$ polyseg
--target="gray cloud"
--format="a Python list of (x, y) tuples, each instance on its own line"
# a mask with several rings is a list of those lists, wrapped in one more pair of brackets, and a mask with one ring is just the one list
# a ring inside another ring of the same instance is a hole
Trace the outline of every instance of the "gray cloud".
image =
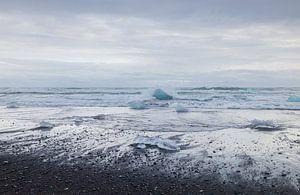
[(11, 11), (32, 12), (40, 14), (84, 14), (88, 13), (124, 16), (124, 15), (136, 17), (158, 18), (159, 20), (170, 19), (186, 19), (186, 17), (201, 17), (208, 18), (210, 22), (215, 16), (217, 20), (223, 19), (217, 16), (223, 16), (226, 18), (232, 18), (236, 17), (237, 19), (250, 22), (260, 20), (265, 21), (283, 19), (291, 20), (292, 19), (299, 18), (299, 0), (262, 0), (247, 0), (243, 1), (237, 0), (189, 0), (188, 2), (180, 0), (154, 0), (150, 1), (138, 0), (69, 0), (45, 0), (41, 1), (35, 0), (29, 0), (25, 1), (19, 0), (13, 0), (7, 1), (3, 0), (1, 3), (1, 11)]
[[(85, 0), (49, 0), (39, 1), (35, 0), (21, 1), (0, 1), (0, 76), (3, 86), (19, 83), (29, 85), (77, 85), (122, 85), (126, 82), (131, 85), (149, 85), (163, 83), (173, 85), (180, 83), (195, 85), (251, 85), (255, 86), (266, 85), (270, 86), (279, 85), (292, 86), (299, 85), (300, 35), (300, 1), (259, 0), (240, 1), (236, 0), (186, 1), (174, 0), (152, 1), (130, 0)], [(221, 71), (224, 76), (217, 76)], [(292, 75), (287, 80), (286, 75)]]

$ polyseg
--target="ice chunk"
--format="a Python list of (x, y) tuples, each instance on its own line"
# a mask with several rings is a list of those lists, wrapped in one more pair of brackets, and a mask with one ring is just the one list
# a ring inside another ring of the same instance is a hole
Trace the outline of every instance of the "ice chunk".
[(287, 101), (290, 102), (300, 102), (300, 96), (290, 96)]
[(136, 147), (141, 149), (145, 149), (146, 147), (146, 145), (144, 144), (137, 144), (137, 146)]
[(283, 129), (282, 125), (274, 123), (273, 121), (269, 120), (260, 120), (254, 119), (256, 120), (251, 121), (251, 124), (247, 126), (248, 128), (255, 129), (262, 131), (270, 131), (279, 130)]
[(155, 146), (161, 149), (172, 151), (177, 151), (180, 149), (177, 145), (175, 141), (169, 139), (158, 137), (141, 136), (137, 136), (135, 140), (134, 141), (134, 145), (135, 143), (138, 148), (145, 148), (145, 146)]
[(173, 97), (165, 92), (161, 89), (156, 89), (153, 94), (153, 98), (154, 97), (159, 100), (169, 100), (173, 99)]
[(129, 107), (132, 109), (138, 109), (138, 110), (142, 109), (146, 109), (146, 106), (144, 102), (142, 101), (131, 101), (133, 102), (129, 102)]
[(48, 122), (42, 121), (41, 123), (40, 121), (39, 127), (36, 129), (46, 129), (44, 130), (48, 129), (46, 130), (51, 129), (55, 126), (55, 125)]
[(184, 106), (180, 104), (176, 104), (175, 107), (176, 112), (188, 112), (188, 109), (184, 107)]
[(84, 120), (80, 117), (75, 117), (74, 122), (76, 126), (82, 125), (81, 124), (83, 121)]
[(40, 123), (40, 127), (43, 128), (53, 128), (54, 126), (54, 125), (48, 122), (43, 121), (41, 122)]
[(7, 108), (13, 109), (14, 108), (20, 108), (15, 104), (17, 103), (11, 102), (13, 103), (9, 103), (7, 106)]
[(105, 119), (105, 115), (104, 114), (101, 114), (91, 117), (96, 120), (104, 120)]

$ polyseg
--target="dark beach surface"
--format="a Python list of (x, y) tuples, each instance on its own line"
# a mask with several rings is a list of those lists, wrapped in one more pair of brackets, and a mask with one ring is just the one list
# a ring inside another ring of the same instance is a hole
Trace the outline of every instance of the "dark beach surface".
[(159, 170), (164, 166), (170, 166), (170, 162), (165, 162), (162, 158), (154, 161), (150, 160), (140, 167), (135, 169), (128, 169), (126, 164), (138, 160), (143, 156), (147, 156), (147, 153), (136, 151), (135, 156), (122, 158), (117, 161), (113, 161), (105, 166), (100, 166), (95, 163), (84, 163), (91, 162), (91, 159), (81, 159), (71, 165), (58, 162), (44, 162), (45, 156), (25, 155), (7, 155), (1, 154), (0, 159), (1, 166), (0, 173), (0, 193), (3, 194), (106, 194), (300, 194), (294, 187), (288, 185), (283, 174), (282, 178), (268, 180), (268, 174), (262, 175), (260, 181), (244, 181), (238, 172), (231, 174), (232, 180), (222, 180), (216, 169), (199, 171), (196, 167), (181, 167), (181, 172), (176, 172), (164, 173)]

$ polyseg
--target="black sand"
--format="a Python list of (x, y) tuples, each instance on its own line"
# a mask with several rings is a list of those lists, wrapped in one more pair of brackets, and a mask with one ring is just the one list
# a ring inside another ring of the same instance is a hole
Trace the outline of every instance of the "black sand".
[(154, 163), (150, 166), (146, 166), (143, 168), (132, 169), (122, 168), (122, 165), (113, 164), (106, 166), (100, 166), (96, 164), (86, 164), (82, 158), (79, 162), (72, 165), (62, 164), (58, 162), (43, 162), (43, 157), (36, 157), (33, 155), (9, 155), (1, 154), (0, 159), (1, 166), (0, 173), (0, 193), (3, 194), (90, 194), (300, 194), (294, 189), (280, 183), (280, 181), (274, 181), (273, 185), (265, 185), (256, 183), (241, 181), (238, 183), (233, 183), (229, 181), (222, 181), (218, 176), (212, 172), (198, 172), (194, 170), (188, 169), (185, 175), (178, 173), (174, 173), (166, 174), (159, 171), (161, 165)]

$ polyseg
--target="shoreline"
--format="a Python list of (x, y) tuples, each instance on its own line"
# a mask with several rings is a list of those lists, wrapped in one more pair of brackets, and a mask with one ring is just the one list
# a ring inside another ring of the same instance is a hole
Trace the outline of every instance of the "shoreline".
[[(300, 128), (299, 113), (283, 111), (248, 111), (242, 110), (212, 111), (204, 110), (182, 114), (177, 114), (173, 109), (133, 110), (126, 108), (75, 108), (38, 108), (0, 109), (2, 116), (0, 123), (1, 128), (0, 137), (0, 194), (62, 194), (151, 194), (299, 194), (300, 176), (299, 171)], [(165, 149), (171, 146), (177, 151)], [(139, 136), (147, 140), (142, 141)]]

